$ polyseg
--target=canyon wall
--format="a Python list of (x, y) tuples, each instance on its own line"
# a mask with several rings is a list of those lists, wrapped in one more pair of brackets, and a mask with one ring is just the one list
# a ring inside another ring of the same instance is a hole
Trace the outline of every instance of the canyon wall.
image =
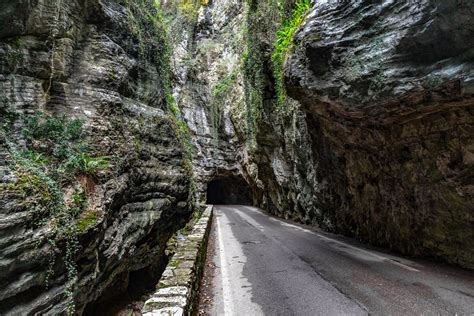
[[(193, 63), (184, 66), (188, 73), (183, 96), (186, 120), (193, 131), (198, 157), (194, 164), (202, 196), (210, 180), (228, 175), (238, 175), (244, 178), (252, 190), (254, 203), (274, 214), (343, 234), (405, 254), (433, 257), (467, 267), (473, 267), (474, 200), (473, 195), (473, 81), (472, 5), (466, 2), (424, 1), (416, 4), (406, 1), (376, 3), (358, 1), (350, 4), (343, 1), (326, 1), (312, 4), (296, 34), (283, 66), (284, 81), (287, 97), (284, 106), (279, 104), (277, 68), (272, 62), (278, 30), (294, 9), (294, 2), (286, 1), (283, 8), (275, 1), (250, 1), (246, 3), (231, 0), (211, 3), (201, 8), (193, 39)], [(219, 101), (219, 89), (225, 92), (225, 97)]]
[[(183, 31), (173, 26), (170, 31), (175, 34), (174, 53), (172, 59), (174, 77), (177, 78), (174, 91), (178, 106), (182, 110), (184, 119), (189, 127), (193, 146), (193, 169), (196, 176), (196, 198), (205, 203), (207, 184), (214, 179), (242, 175), (240, 163), (245, 151), (245, 144), (238, 138), (239, 128), (235, 127), (231, 119), (231, 113), (245, 114), (241, 112), (244, 102), (243, 81), (240, 69), (242, 54), (244, 50), (245, 2), (240, 0), (223, 0), (221, 1), (211, 1), (205, 5), (200, 6), (193, 20)], [(179, 20), (176, 24), (182, 24)]]
[(253, 2), (251, 38), (260, 78), (250, 76), (251, 87), (260, 86), (260, 115), (257, 132), (257, 145), (252, 157), (256, 162), (262, 189), (255, 194), (257, 203), (278, 215), (316, 224), (327, 230), (347, 235), (409, 255), (430, 256), (467, 267), (474, 267), (474, 170), (473, 165), (474, 117), (473, 54), (474, 50), (473, 5), (467, 1), (432, 1), (415, 3), (408, 1), (388, 1), (377, 3), (369, 1), (318, 1), (312, 5), (301, 28), (296, 33), (294, 43), (284, 65), (284, 82), (289, 99), (285, 109), (279, 111), (276, 98), (274, 68), (268, 61), (272, 52), (271, 24), (261, 22), (272, 18), (271, 4)]
[(391, 1), (375, 4), (369, 1), (360, 1), (349, 4), (336, 1), (316, 4), (296, 37), (294, 53), (287, 59), (285, 78), (289, 95), (301, 102), (310, 126), (313, 154), (324, 168), (317, 177), (328, 183), (328, 190), (319, 194), (334, 230), (408, 254), (434, 256), (465, 266), (474, 267), (474, 41), (474, 4), (461, 1)]
[[(104, 300), (126, 291), (132, 274), (158, 277), (165, 263), (164, 248), (171, 235), (186, 223), (193, 211), (189, 202), (190, 178), (175, 116), (170, 115), (165, 102), (166, 92), (163, 72), (165, 43), (159, 21), (149, 18), (157, 15), (152, 2), (57, 0), (39, 1), (1, 1), (0, 7), (0, 123), (2, 127), (0, 152), (0, 314), (42, 314), (81, 313), (86, 308), (92, 313), (95, 301)], [(72, 166), (77, 169), (65, 173)]]

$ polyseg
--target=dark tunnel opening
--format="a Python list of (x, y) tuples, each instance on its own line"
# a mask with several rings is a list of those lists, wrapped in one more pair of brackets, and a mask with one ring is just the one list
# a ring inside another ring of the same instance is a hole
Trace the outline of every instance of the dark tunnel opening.
[(229, 176), (225, 177), (221, 177), (213, 180), (208, 183), (207, 188), (207, 204), (224, 205), (252, 205), (251, 191), (247, 183), (243, 178), (235, 176)]

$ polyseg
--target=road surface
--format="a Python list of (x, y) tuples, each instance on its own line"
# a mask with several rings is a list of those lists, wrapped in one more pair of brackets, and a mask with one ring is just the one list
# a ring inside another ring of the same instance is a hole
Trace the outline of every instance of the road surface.
[(302, 226), (269, 216), (256, 208), (244, 206), (216, 206), (214, 224), (212, 233), (215, 240), (213, 263), (217, 266), (213, 283), (214, 302), (208, 313), (214, 315), (365, 315), (474, 315), (474, 272), (458, 269), (424, 261), (414, 261), (370, 249), (345, 238), (310, 230)]

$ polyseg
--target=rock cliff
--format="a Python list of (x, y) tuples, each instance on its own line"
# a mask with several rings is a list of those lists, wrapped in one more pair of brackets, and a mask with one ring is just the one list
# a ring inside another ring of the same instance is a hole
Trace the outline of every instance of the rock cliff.
[[(245, 39), (241, 70), (243, 78), (245, 103), (237, 106), (238, 110), (229, 113), (241, 145), (240, 170), (252, 189), (255, 203), (275, 214), (355, 237), (405, 254), (435, 257), (467, 267), (473, 267), (473, 170), (472, 166), (473, 134), (473, 48), (472, 5), (466, 2), (446, 1), (424, 1), (416, 4), (406, 1), (375, 3), (364, 1), (349, 3), (342, 1), (327, 1), (311, 4), (303, 17), (304, 23), (295, 30), (294, 40), (285, 56), (282, 70), (273, 62), (280, 29), (285, 21), (290, 21), (296, 5), (289, 0), (280, 8), (276, 1), (250, 1), (245, 9)], [(283, 107), (279, 99), (279, 71), (283, 72), (283, 83), (287, 96)]]
[(234, 125), (231, 119), (231, 113), (238, 113), (243, 116), (241, 109), (244, 102), (243, 84), (240, 68), (242, 55), (244, 48), (245, 3), (238, 0), (209, 1), (206, 5), (200, 6), (193, 21), (184, 31), (178, 29), (173, 32), (182, 32), (174, 36), (177, 40), (174, 45), (173, 64), (173, 70), (176, 78), (175, 93), (178, 106), (182, 111), (184, 119), (189, 127), (194, 149), (193, 160), (193, 168), (197, 178), (197, 199), (205, 202), (205, 195), (207, 184), (214, 178), (242, 175), (240, 164), (245, 148), (238, 136), (239, 130)]
[[(254, 165), (252, 178), (255, 202), (277, 215), (319, 225), (327, 230), (356, 237), (366, 242), (387, 247), (404, 254), (429, 256), (473, 268), (474, 203), (472, 158), (473, 142), (473, 47), (472, 3), (452, 1), (424, 1), (414, 4), (408, 1), (388, 1), (377, 3), (366, 1), (320, 1), (310, 5), (301, 27), (296, 28), (294, 39), (283, 63), (283, 83), (288, 97), (282, 109), (278, 97), (279, 68), (270, 62), (278, 44), (278, 26), (272, 23), (279, 14), (274, 2), (251, 2), (248, 17), (250, 42), (246, 64), (248, 104), (257, 109), (255, 135), (256, 145), (249, 156)], [(279, 19), (291, 20), (291, 2), (289, 13)]]
[(47, 0), (43, 1), (1, 1), (0, 6), (0, 118), (2, 127), (0, 161), (0, 314), (55, 314), (92, 309), (94, 301), (103, 300), (126, 291), (132, 273), (156, 274), (163, 266), (164, 247), (170, 236), (187, 222), (192, 210), (188, 202), (190, 179), (174, 116), (169, 114), (165, 103), (166, 91), (163, 73), (164, 60), (163, 55), (164, 40), (159, 21), (149, 18), (156, 9), (151, 1), (76, 1)]
[(356, 236), (360, 239), (408, 254), (435, 256), (465, 266), (474, 267), (474, 170), (473, 166), (474, 132), (474, 42), (469, 39), (474, 37), (474, 4), (467, 1), (433, 1), (412, 1), (357, 2), (329, 1), (316, 3), (296, 37), (294, 51), (286, 62), (285, 77), (288, 94), (300, 102), (306, 115), (312, 142), (311, 150), (319, 168), (317, 175), (318, 183), (325, 183), (325, 188), (316, 194), (324, 219), (332, 230)]

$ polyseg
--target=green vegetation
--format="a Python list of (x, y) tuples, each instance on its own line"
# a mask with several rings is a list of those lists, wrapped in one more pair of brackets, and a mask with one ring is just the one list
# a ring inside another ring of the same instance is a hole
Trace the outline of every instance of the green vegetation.
[(45, 118), (41, 113), (36, 113), (36, 114), (25, 119), (25, 126), (24, 135), (30, 139), (38, 139), (47, 140), (52, 142), (69, 141), (73, 141), (79, 139), (82, 135), (82, 127), (83, 123), (81, 120), (75, 119), (71, 121), (65, 117), (49, 117)]
[(159, 57), (157, 53), (152, 50), (154, 49), (163, 47), (165, 38), (163, 36), (163, 17), (160, 8), (160, 2), (148, 0), (139, 0), (135, 1), (131, 0), (125, 0), (125, 6), (128, 12), (127, 19), (128, 24), (133, 36), (132, 40), (137, 41), (138, 43), (138, 52), (141, 58), (148, 60), (154, 60), (155, 57)]
[[(251, 150), (255, 149), (256, 143), (255, 139), (264, 111), (271, 111), (270, 103), (264, 105), (265, 93), (275, 95), (273, 103), (281, 120), (287, 118), (293, 108), (288, 101), (284, 85), (284, 62), (293, 46), (293, 38), (297, 29), (301, 26), (310, 8), (310, 0), (272, 0), (266, 1), (248, 0), (246, 43), (247, 48), (243, 55), (243, 64), (242, 69), (244, 80), (246, 115), (247, 144)], [(267, 43), (273, 43), (271, 53), (268, 49)], [(272, 62), (269, 66), (268, 62), (269, 58)]]
[[(273, 52), (272, 56), (273, 70), (275, 78), (275, 85), (277, 96), (277, 104), (280, 109), (286, 105), (286, 94), (284, 84), (283, 71), (284, 63), (288, 53), (291, 49), (293, 45), (293, 38), (296, 31), (302, 24), (310, 8), (310, 0), (298, 0), (295, 4), (289, 18), (285, 19), (281, 22), (276, 34), (276, 39), (273, 44)], [(284, 6), (282, 6), (282, 10), (284, 10)], [(281, 14), (284, 16), (285, 12)]]
[[(174, 19), (174, 17), (185, 18), (185, 24), (191, 22), (186, 19), (195, 19), (201, 2), (194, 0), (183, 0), (167, 3), (166, 8), (162, 8), (159, 1), (147, 0), (137, 0), (139, 1), (126, 0), (125, 2), (128, 13), (128, 22), (134, 36), (138, 41), (139, 52), (140, 58), (151, 63), (157, 69), (160, 85), (154, 84), (161, 87), (165, 105), (173, 124), (179, 144), (185, 150), (185, 159), (184, 166), (191, 174), (192, 170), (192, 161), (193, 151), (190, 137), (189, 128), (182, 118), (180, 110), (173, 95), (172, 71), (171, 66), (171, 59), (173, 44), (181, 34), (177, 34), (178, 30), (182, 30), (180, 25), (175, 25), (179, 19)], [(148, 93), (144, 100), (146, 103), (153, 104), (154, 93)], [(104, 162), (95, 161), (94, 166), (97, 162), (100, 165)]]
[(244, 82), (246, 111), (247, 117), (246, 123), (247, 129), (247, 137), (251, 145), (254, 145), (255, 139), (254, 139), (257, 128), (257, 124), (260, 118), (263, 105), (264, 75), (263, 62), (261, 52), (257, 49), (250, 48), (243, 54), (243, 66)]
[(77, 170), (80, 174), (89, 175), (93, 175), (100, 170), (106, 169), (110, 166), (109, 157), (92, 157), (85, 153), (81, 153), (76, 157), (75, 164)]
[(46, 116), (40, 113), (25, 118), (23, 134), (30, 145), (26, 151), (22, 151), (20, 154), (23, 159), (33, 165), (46, 167), (48, 165), (54, 168), (48, 168), (53, 178), (61, 182), (72, 179), (75, 175), (82, 174), (92, 176), (100, 170), (107, 169), (110, 165), (108, 157), (92, 157), (88, 152), (87, 145), (81, 140), (83, 121), (77, 119), (69, 120), (65, 117), (60, 117)]
[(208, 0), (176, 0), (172, 1), (168, 1), (163, 4), (162, 11), (165, 18), (165, 25), (168, 32), (169, 39), (172, 46), (182, 42), (185, 36), (195, 27), (201, 6), (205, 6), (208, 5)]
[(168, 266), (175, 268), (177, 268), (179, 266), (180, 262), (180, 261), (176, 259), (172, 259), (169, 263)]
[[(159, 1), (147, 0), (125, 0), (125, 6), (127, 10), (127, 21), (132, 34), (128, 49), (133, 54), (138, 54), (140, 65), (144, 70), (138, 75), (144, 77), (140, 82), (144, 82), (138, 88), (137, 92), (142, 101), (152, 106), (160, 106), (162, 102), (161, 98), (164, 90), (165, 99), (170, 92), (167, 88), (171, 86), (169, 59), (170, 61), (171, 51), (167, 41), (169, 41), (166, 30), (165, 21)], [(146, 70), (147, 67), (156, 67), (158, 74), (157, 78), (145, 77), (150, 74)]]
[(200, 1), (192, 0), (178, 0), (177, 2), (177, 6), (179, 10), (179, 14), (185, 18), (186, 18), (187, 22), (189, 23), (193, 23), (197, 19), (199, 11), (200, 6), (202, 5), (206, 5), (208, 4), (208, 0), (198, 0)]
[(95, 225), (99, 220), (99, 215), (97, 212), (93, 211), (88, 211), (90, 212), (86, 212), (85, 216), (82, 217), (78, 219), (76, 223), (78, 231), (80, 233), (84, 232), (89, 228)]
[(242, 68), (245, 96), (246, 116), (246, 125), (247, 143), (251, 149), (255, 149), (256, 143), (255, 137), (258, 129), (258, 124), (261, 118), (263, 110), (263, 95), (266, 88), (267, 76), (265, 69), (268, 58), (263, 42), (272, 42), (274, 35), (274, 24), (278, 14), (277, 0), (265, 1), (249, 0), (246, 21), (246, 49), (242, 56)]
[[(226, 74), (215, 84), (212, 90), (211, 115), (211, 123), (213, 127), (214, 133), (218, 134), (219, 129), (222, 123), (222, 110), (236, 81), (238, 73), (238, 69), (235, 69), (232, 73)], [(217, 135), (215, 135), (215, 137), (217, 140)]]
[[(66, 267), (67, 279), (65, 295), (71, 298), (71, 304), (68, 308), (68, 313), (73, 314), (75, 309), (72, 298), (76, 275), (76, 268), (74, 258), (77, 247), (77, 235), (85, 230), (88, 225), (97, 222), (98, 214), (94, 213), (95, 217), (81, 217), (80, 221), (75, 220), (87, 211), (88, 205), (88, 189), (79, 184), (78, 177), (86, 177), (93, 180), (98, 171), (108, 168), (110, 164), (107, 157), (96, 157), (92, 156), (83, 138), (83, 124), (82, 120), (51, 116), (41, 113), (37, 113), (23, 118), (23, 128), (22, 133), (26, 141), (26, 149), (20, 150), (6, 138), (6, 146), (15, 165), (16, 182), (2, 185), (2, 189), (15, 191), (21, 194), (24, 200), (24, 205), (32, 212), (32, 227), (37, 228), (48, 226), (52, 229), (52, 233), (48, 235), (47, 241), (52, 247), (48, 273), (45, 282), (47, 287), (54, 270), (56, 255), (60, 242), (65, 244), (63, 259)], [(73, 192), (66, 195), (67, 190)]]
[(212, 91), (212, 95), (215, 100), (219, 101), (223, 101), (226, 97), (235, 82), (237, 75), (237, 70), (235, 70), (235, 71), (231, 73), (226, 75), (220, 80), (217, 83), (214, 87)]

